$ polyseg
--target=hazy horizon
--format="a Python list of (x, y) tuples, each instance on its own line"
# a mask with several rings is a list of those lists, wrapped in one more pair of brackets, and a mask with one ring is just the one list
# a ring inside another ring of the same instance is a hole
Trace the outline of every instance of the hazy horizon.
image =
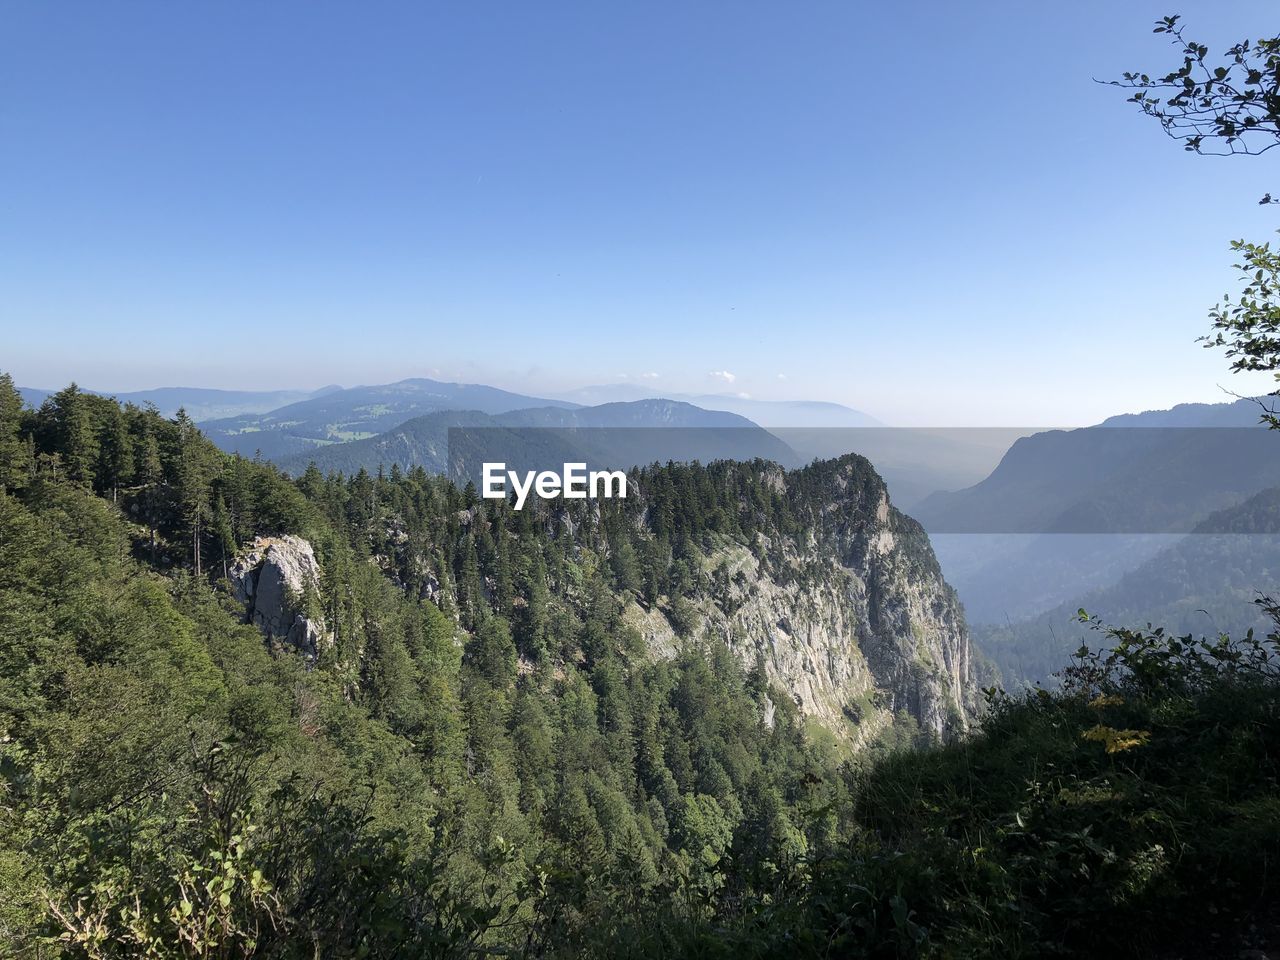
[[(267, 8), (12, 6), (2, 44), (7, 66), (0, 121), (10, 147), (1, 158), (4, 367), (23, 385), (53, 389), (71, 380), (111, 392), (182, 385), (265, 390), (391, 382), (416, 375), (552, 397), (588, 385), (630, 382), (676, 393), (835, 401), (897, 425), (1085, 424), (1119, 413), (1268, 392), (1270, 376), (1232, 377), (1222, 353), (1198, 348), (1208, 309), (1236, 283), (1229, 240), (1270, 236), (1271, 160), (1186, 156), (1099, 78), (1173, 65), (1177, 53), (1149, 31), (1164, 4), (1090, 2), (1063, 13), (1033, 5), (859, 7), (823, 2), (803, 12), (748, 6), (741, 16), (671, 4), (626, 11), (573, 3), (495, 10), (393, 4), (370, 11), (282, 2)], [(1267, 27), (1271, 4), (1232, 2), (1183, 11), (1185, 22), (1217, 50)]]
[[(170, 389), (313, 393), (329, 388), (349, 389), (393, 384), (402, 380), (427, 379), (445, 383), (482, 385), (543, 400), (573, 400), (587, 406), (633, 398), (590, 398), (574, 397), (581, 391), (631, 387), (655, 399), (684, 401), (713, 398), (726, 401), (755, 401), (785, 403), (830, 403), (870, 415), (888, 427), (907, 429), (981, 430), (990, 428), (1029, 431), (1053, 430), (1095, 425), (1108, 417), (1167, 409), (1183, 404), (1206, 403), (1232, 403), (1244, 397), (1223, 392), (1207, 400), (1177, 400), (1167, 404), (1112, 410), (1095, 419), (1035, 423), (1015, 418), (996, 419), (991, 422), (947, 423), (945, 418), (905, 421), (864, 406), (856, 406), (836, 400), (795, 394), (763, 397), (743, 392), (710, 389), (664, 390), (651, 380), (621, 380), (610, 383), (585, 383), (559, 390), (535, 392), (501, 383), (470, 381), (441, 376), (422, 375), (394, 380), (343, 383), (335, 382), (286, 386), (271, 384), (239, 386), (200, 382), (185, 383), (163, 382), (133, 387), (105, 386), (71, 377), (54, 384), (26, 382), (15, 376), (15, 384), (21, 388), (54, 392), (74, 382), (82, 389), (105, 395), (120, 395)], [(798, 423), (793, 427), (806, 428), (806, 424)]]

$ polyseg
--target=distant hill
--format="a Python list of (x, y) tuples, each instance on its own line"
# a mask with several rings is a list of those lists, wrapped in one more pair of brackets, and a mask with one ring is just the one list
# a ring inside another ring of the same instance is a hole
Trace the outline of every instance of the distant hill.
[[(1258, 400), (1243, 398), (1236, 401), (1215, 404), (1203, 403), (1178, 404), (1166, 410), (1147, 411), (1142, 413), (1117, 415), (1104, 420), (1099, 426), (1108, 427), (1245, 427), (1258, 425), (1260, 419), (1261, 409)], [(1263, 402), (1270, 404), (1272, 398), (1261, 398)]]
[(1107, 586), (1189, 534), (961, 534), (932, 533), (930, 539), (947, 578), (961, 596), (969, 623), (1000, 623), (1032, 617), (1065, 602), (1073, 602), (1090, 591)]
[(978, 428), (804, 427), (800, 428), (773, 428), (773, 432), (795, 450), (806, 462), (833, 458), (852, 452), (868, 458), (884, 479), (897, 506), (912, 514), (917, 504), (933, 493), (969, 487), (987, 477), (1016, 440), (1036, 431), (1024, 428)]
[(1012, 623), (973, 627), (985, 653), (1000, 667), (1007, 681), (1042, 682), (1065, 663), (1066, 657), (1083, 643), (1098, 647), (1103, 637), (1074, 619), (1080, 607), (1111, 625), (1138, 627), (1151, 623), (1178, 634), (1215, 635), (1220, 631), (1238, 635), (1267, 625), (1253, 601), (1259, 591), (1280, 596), (1280, 488), (1271, 488), (1208, 518), (1195, 531), (1145, 561), (1110, 585), (1088, 591), (1037, 616)]
[[(184, 387), (170, 387), (128, 392), (97, 391), (84, 388), (85, 392), (114, 397), (124, 403), (131, 403), (140, 407), (153, 403), (163, 417), (172, 418), (179, 409), (184, 409), (191, 418), (197, 421), (264, 413), (286, 405), (321, 396), (342, 389), (334, 385), (314, 391), (281, 390), (273, 391), (247, 391)], [(18, 388), (24, 402), (37, 408), (52, 391), (33, 388)]]
[(351, 476), (363, 468), (372, 474), (396, 464), (404, 469), (420, 466), (433, 473), (448, 473), (455, 476), (462, 471), (461, 465), (481, 448), (473, 446), (458, 452), (452, 467), (450, 459), (450, 429), (461, 428), (467, 438), (479, 438), (485, 444), (503, 450), (505, 456), (514, 461), (554, 459), (559, 455), (563, 461), (577, 459), (577, 449), (559, 438), (506, 428), (496, 417), (477, 411), (455, 411), (449, 410), (415, 417), (389, 431), (369, 438), (315, 448), (276, 461), (288, 473), (299, 475), (313, 462), (324, 473), (340, 472)]
[(1175, 426), (1150, 427), (1131, 422), (1124, 427), (1097, 427), (1039, 433), (1016, 441), (989, 477), (965, 490), (933, 494), (914, 506), (913, 514), (930, 532), (967, 533), (1088, 533), (1111, 532), (1141, 533), (1186, 532), (1210, 512), (1232, 505), (1273, 484), (1280, 475), (1280, 437), (1256, 426), (1185, 427)]
[[(999, 623), (1031, 617), (1112, 584), (1201, 524), (1211, 513), (1237, 505), (1280, 480), (1280, 435), (1258, 426), (1259, 406), (1250, 399), (1232, 403), (1179, 405), (1171, 409), (1112, 417), (1095, 427), (1041, 432), (1015, 442), (988, 477), (966, 489), (931, 495), (908, 510), (926, 526), (948, 579), (960, 594), (971, 623)], [(892, 471), (881, 467), (892, 490)]]
[(522, 408), (545, 406), (572, 407), (577, 405), (522, 395), (483, 385), (440, 382), (428, 379), (410, 379), (391, 384), (353, 387), (334, 391), (259, 414), (209, 420), (200, 424), (207, 436), (223, 450), (251, 456), (258, 452), (268, 459), (278, 460), (326, 445), (373, 437), (423, 414), (448, 410), (466, 410), (495, 415)]
[[(564, 462), (583, 461), (594, 467), (626, 468), (658, 461), (771, 460), (790, 467), (800, 460), (786, 444), (745, 418), (665, 400), (647, 400), (574, 409), (548, 407), (523, 409), (492, 416), (479, 411), (443, 411), (418, 417), (378, 436), (310, 450), (278, 461), (284, 470), (297, 474), (313, 461), (322, 472), (338, 471), (349, 474), (363, 468), (371, 472), (397, 463), (401, 468), (420, 466), (434, 472), (473, 475), (479, 462), (501, 460), (524, 469), (559, 468)], [(450, 428), (463, 428), (454, 438), (466, 448), (450, 450)]]
[(884, 425), (878, 420), (862, 412), (840, 404), (822, 401), (794, 400), (773, 401), (748, 398), (727, 394), (698, 394), (674, 393), (636, 384), (612, 384), (582, 388), (559, 395), (564, 399), (587, 405), (601, 405), (614, 402), (628, 402), (647, 399), (666, 399), (692, 404), (703, 409), (733, 413), (742, 416), (763, 427), (875, 427)]

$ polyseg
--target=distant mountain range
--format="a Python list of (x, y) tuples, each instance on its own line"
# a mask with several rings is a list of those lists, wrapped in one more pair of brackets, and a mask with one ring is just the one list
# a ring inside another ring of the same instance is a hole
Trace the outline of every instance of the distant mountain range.
[(774, 401), (760, 400), (728, 394), (692, 394), (667, 392), (638, 384), (612, 384), (582, 388), (557, 395), (560, 399), (587, 406), (652, 399), (665, 399), (692, 404), (705, 410), (729, 412), (744, 417), (765, 428), (786, 427), (882, 427), (882, 422), (860, 411), (832, 402), (794, 400)]
[(1280, 438), (1258, 425), (1257, 406), (1248, 400), (1215, 408), (1199, 405), (1114, 418), (1096, 427), (1042, 432), (1016, 440), (989, 477), (965, 490), (934, 493), (914, 506), (913, 515), (932, 533), (1146, 533), (1187, 532), (1212, 511), (1233, 505), (1280, 479)]
[[(1147, 411), (1142, 413), (1117, 415), (1104, 420), (1099, 426), (1110, 427), (1242, 427), (1258, 425), (1263, 408), (1259, 400), (1243, 398), (1235, 401), (1214, 404), (1204, 403), (1178, 404), (1166, 410)], [(1261, 398), (1261, 402), (1269, 406), (1275, 398)]]
[(563, 463), (581, 461), (593, 467), (627, 468), (656, 461), (771, 460), (787, 466), (798, 466), (799, 458), (785, 443), (743, 417), (666, 400), (647, 400), (580, 408), (538, 407), (491, 415), (480, 411), (442, 411), (417, 417), (373, 437), (315, 448), (278, 460), (282, 468), (297, 475), (313, 462), (322, 472), (339, 471), (350, 475), (362, 468), (372, 472), (395, 464), (404, 469), (417, 466), (475, 480), (481, 461), (500, 461), (525, 469), (558, 469)]
[[(416, 378), (390, 384), (323, 388), (316, 391), (245, 391), (169, 388), (114, 395), (126, 402), (155, 404), (169, 418), (183, 407), (220, 449), (250, 457), (259, 455), (296, 471), (314, 460), (325, 469), (376, 469), (380, 463), (446, 468), (449, 427), (487, 428), (486, 443), (496, 443), (497, 430), (538, 427), (566, 431), (646, 428), (696, 431), (680, 437), (673, 431), (658, 438), (631, 431), (622, 439), (603, 435), (552, 438), (545, 434), (533, 448), (509, 435), (502, 446), (529, 454), (532, 449), (579, 457), (589, 455), (601, 464), (644, 463), (655, 460), (770, 459), (792, 468), (812, 457), (798, 455), (788, 444), (763, 430), (750, 413), (770, 422), (849, 427), (878, 424), (873, 418), (839, 404), (802, 401), (760, 401), (709, 395), (688, 399), (660, 398), (640, 389), (588, 388), (580, 392), (584, 403), (571, 399), (534, 397), (479, 384), (463, 384)], [(38, 407), (50, 391), (22, 389), (25, 402)], [(855, 449), (838, 442), (835, 456)], [(709, 428), (732, 431), (717, 436)]]
[[(114, 397), (122, 402), (143, 406), (154, 404), (162, 416), (172, 418), (182, 408), (194, 420), (199, 421), (250, 414), (263, 413), (300, 401), (323, 396), (342, 389), (336, 386), (327, 386), (315, 391), (247, 391), (181, 387), (171, 387), (129, 392), (116, 392), (92, 390), (84, 388), (85, 392)], [(38, 407), (54, 391), (32, 388), (18, 388), (23, 400), (32, 407)]]
[(249, 456), (259, 453), (267, 459), (281, 460), (327, 445), (373, 437), (424, 414), (451, 410), (498, 414), (529, 407), (573, 407), (577, 404), (522, 395), (484, 385), (449, 383), (426, 379), (410, 379), (391, 384), (357, 387), (338, 390), (258, 414), (246, 415), (201, 422), (201, 428), (221, 449)]
[(1112, 417), (1096, 427), (1041, 432), (1016, 441), (990, 476), (967, 489), (928, 496), (910, 511), (926, 526), (948, 581), (957, 589), (980, 644), (1009, 677), (1041, 681), (1085, 635), (1096, 645), (1102, 639), (1071, 622), (1071, 616), (1081, 605), (1118, 625), (1166, 624), (1170, 629), (1241, 632), (1257, 623), (1256, 611), (1248, 602), (1258, 589), (1277, 591), (1280, 568), (1274, 560), (1280, 538), (1270, 536), (1280, 470), (1280, 435), (1258, 425), (1260, 408), (1251, 399), (1221, 404), (1184, 404), (1169, 410)]
[(1098, 648), (1105, 638), (1077, 621), (1075, 614), (1081, 608), (1111, 625), (1141, 627), (1151, 622), (1173, 633), (1215, 636), (1219, 631), (1241, 636), (1250, 628), (1265, 632), (1266, 620), (1253, 602), (1259, 591), (1280, 595), (1280, 488), (1271, 488), (1209, 517), (1191, 534), (1180, 538), (1110, 584), (1087, 591), (1036, 616), (1018, 621), (976, 626), (975, 633), (987, 655), (1000, 665), (1007, 683), (1046, 681), (1082, 643)]

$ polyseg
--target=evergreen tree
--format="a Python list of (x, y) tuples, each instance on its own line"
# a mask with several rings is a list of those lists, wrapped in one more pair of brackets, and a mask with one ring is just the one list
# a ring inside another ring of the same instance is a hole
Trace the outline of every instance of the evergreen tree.
[(494, 688), (505, 689), (515, 676), (516, 664), (516, 650), (507, 621), (496, 615), (488, 615), (480, 624), (473, 638), (466, 646), (466, 662)]
[(51, 452), (59, 456), (66, 470), (68, 479), (85, 487), (91, 487), (95, 479), (95, 470), (99, 455), (99, 440), (88, 398), (74, 383), (49, 397), (41, 407), (40, 416), (51, 439)]
[(181, 408), (176, 415), (178, 450), (178, 489), (185, 522), (187, 526), (192, 568), (197, 578), (203, 575), (202, 545), (211, 508), (210, 502), (212, 465), (207, 444), (185, 411)]
[(519, 627), (517, 637), (519, 651), (532, 662), (543, 663), (548, 655), (548, 637), (550, 595), (547, 586), (546, 566), (539, 551), (534, 553), (527, 566), (525, 581), (525, 604), (518, 620)]
[(520, 784), (520, 806), (524, 812), (537, 818), (542, 815), (555, 792), (555, 776), (552, 731), (547, 714), (541, 703), (538, 691), (531, 683), (521, 682), (512, 709), (512, 743), (515, 750), (515, 768)]
[(158, 486), (164, 479), (164, 467), (161, 457), (160, 447), (152, 421), (160, 419), (149, 410), (140, 417), (140, 438), (137, 443), (138, 453), (138, 478), (144, 486), (141, 501), (144, 516), (148, 529), (149, 550), (151, 561), (155, 564), (157, 557), (157, 525), (159, 521), (161, 498)]
[(20, 489), (26, 485), (32, 466), (30, 449), (27, 440), (20, 435), (23, 416), (23, 406), (21, 397), (14, 385), (12, 378), (8, 373), (0, 373), (0, 494)]
[(97, 474), (103, 487), (111, 491), (113, 503), (117, 501), (119, 488), (133, 480), (135, 469), (134, 443), (129, 431), (124, 410), (115, 402), (106, 406), (100, 446)]

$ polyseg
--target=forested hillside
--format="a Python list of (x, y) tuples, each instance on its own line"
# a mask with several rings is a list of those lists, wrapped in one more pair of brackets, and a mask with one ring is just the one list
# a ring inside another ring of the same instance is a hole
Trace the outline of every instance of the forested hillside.
[[(883, 491), (865, 465), (808, 476), (788, 493), (771, 465), (657, 468), (639, 478), (644, 497), (618, 503), (615, 514), (518, 512), (422, 472), (323, 477), (312, 469), (295, 484), (269, 466), (220, 453), (190, 424), (70, 389), (24, 414), (11, 394), (3, 410), (5, 733), (9, 794), (7, 931), (95, 940), (145, 941), (151, 935), (212, 936), (187, 926), (217, 915), (228, 943), (298, 937), (352, 952), (372, 932), (349, 924), (374, 903), (406, 942), (501, 942), (511, 922), (542, 951), (617, 922), (613, 909), (676, 895), (706, 902), (738, 895), (839, 833), (844, 786), (837, 769), (850, 737), (810, 737), (792, 694), (770, 682), (778, 664), (706, 635), (699, 608), (750, 601), (741, 568), (734, 577), (706, 563), (719, 549), (772, 532), (777, 581), (821, 578), (781, 537), (814, 530), (815, 494), (841, 477), (874, 501), (837, 525), (853, 544), (851, 525), (882, 523)], [(244, 544), (313, 543), (321, 576), (285, 601), (320, 626), (314, 660), (249, 625), (229, 583)], [(919, 736), (920, 676), (895, 695), (892, 676), (877, 688), (865, 664), (838, 724), (865, 725), (875, 739)], [(665, 655), (655, 656), (640, 632), (667, 623)], [(248, 854), (252, 829), (256, 873), (225, 873)], [(896, 604), (877, 575), (878, 604)], [(214, 869), (223, 885), (197, 894)], [(118, 914), (141, 897), (143, 915)], [(964, 718), (963, 687), (950, 708)], [(347, 892), (318, 894), (340, 880)]]
[(1039, 616), (974, 627), (982, 649), (1000, 665), (1007, 685), (1053, 682), (1051, 675), (1062, 667), (1065, 656), (1093, 638), (1087, 624), (1080, 622), (1079, 609), (1115, 624), (1157, 624), (1176, 634), (1226, 632), (1240, 637), (1252, 628), (1260, 635), (1267, 630), (1267, 618), (1255, 603), (1260, 592), (1280, 583), (1280, 488), (1272, 488), (1247, 499), (1244, 503), (1208, 516), (1194, 532), (1159, 552), (1106, 587), (1080, 592), (1074, 602), (1058, 605)]
[[(1088, 667), (1071, 697), (1003, 701), (973, 738), (956, 740), (972, 719), (963, 623), (919, 527), (894, 511), (870, 465), (854, 456), (789, 473), (767, 463), (653, 467), (635, 474), (637, 498), (519, 512), (420, 471), (286, 478), (272, 466), (218, 452), (183, 415), (173, 420), (67, 388), (26, 412), (6, 376), (0, 383), (0, 955), (20, 957), (787, 956), (1040, 956), (1048, 946), (1095, 956), (1099, 943), (1149, 947), (1186, 931), (1171, 919), (1235, 921), (1269, 891), (1265, 862), (1274, 853), (1276, 703), (1265, 660), (1232, 660), (1229, 674), (1163, 668), (1171, 681), (1125, 679), (1155, 641), (1131, 637), (1128, 658)], [(840, 680), (852, 696), (832, 715), (791, 670)], [(847, 676), (818, 640), (849, 640)], [(785, 607), (787, 623), (760, 623)]]

